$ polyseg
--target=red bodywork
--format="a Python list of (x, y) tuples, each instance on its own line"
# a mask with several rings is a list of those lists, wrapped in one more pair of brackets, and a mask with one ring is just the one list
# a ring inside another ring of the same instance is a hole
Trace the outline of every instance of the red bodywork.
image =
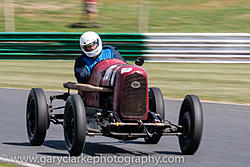
[[(134, 120), (146, 120), (148, 116), (148, 90), (147, 75), (146, 71), (142, 68), (134, 65), (130, 65), (123, 61), (118, 59), (109, 59), (100, 62), (93, 67), (91, 74), (89, 84), (96, 86), (107, 87), (113, 87), (114, 90), (113, 95), (113, 110), (120, 116), (121, 120), (133, 121)], [(100, 96), (105, 96), (105, 93), (93, 92), (78, 92), (82, 95), (85, 105), (92, 107), (100, 107)]]

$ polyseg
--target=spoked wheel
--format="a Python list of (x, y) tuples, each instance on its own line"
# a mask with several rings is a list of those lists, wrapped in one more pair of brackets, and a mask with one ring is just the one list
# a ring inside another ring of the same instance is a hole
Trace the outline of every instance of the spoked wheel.
[(87, 128), (86, 130), (87, 125), (86, 124), (86, 116), (85, 107), (83, 102), (80, 96), (76, 94), (72, 95), (70, 95), (67, 100), (65, 107), (64, 116), (64, 135), (65, 139), (66, 147), (71, 156), (77, 156), (81, 154), (84, 148), (85, 144), (86, 132)]
[(197, 150), (199, 146), (202, 137), (203, 123), (203, 118), (202, 109), (200, 101), (198, 97), (194, 95), (187, 95), (184, 100), (181, 107), (179, 118), (179, 123), (182, 127), (181, 131), (182, 133), (183, 134), (179, 136), (179, 142), (182, 153), (186, 155), (190, 155), (194, 154)]
[(42, 145), (44, 141), (46, 136), (46, 132), (48, 127), (49, 121), (48, 108), (45, 95), (42, 89), (38, 88), (32, 88), (28, 97), (26, 112), (26, 125), (28, 137), (30, 141), (31, 144), (34, 145), (38, 146)]
[[(164, 99), (160, 89), (158, 88), (152, 87), (154, 88), (149, 88), (149, 109), (150, 111), (160, 115), (160, 118), (162, 122), (165, 120), (165, 110)], [(144, 138), (146, 144), (157, 144), (159, 141), (162, 135), (162, 130), (154, 127), (148, 127), (148, 131), (151, 133), (153, 133), (153, 136), (151, 137), (148, 136)]]

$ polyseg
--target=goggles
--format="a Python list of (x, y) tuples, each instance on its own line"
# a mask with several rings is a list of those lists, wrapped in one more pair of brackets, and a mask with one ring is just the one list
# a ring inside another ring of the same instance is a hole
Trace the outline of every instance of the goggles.
[(83, 51), (90, 52), (96, 49), (99, 45), (99, 39), (98, 39), (93, 42), (83, 46), (81, 47), (85, 50)]

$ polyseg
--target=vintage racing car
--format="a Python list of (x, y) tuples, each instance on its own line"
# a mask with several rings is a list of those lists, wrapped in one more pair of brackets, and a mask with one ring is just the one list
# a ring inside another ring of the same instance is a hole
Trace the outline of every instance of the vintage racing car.
[[(50, 102), (48, 105), (42, 88), (35, 88), (31, 89), (27, 100), (26, 117), (27, 132), (31, 145), (42, 145), (45, 139), (47, 129), (50, 127), (50, 123), (59, 124), (63, 125), (66, 147), (70, 155), (77, 156), (81, 154), (84, 149), (86, 136), (93, 136), (100, 135), (114, 138), (122, 140), (130, 140), (140, 138), (144, 138), (146, 144), (157, 144), (162, 136), (171, 135), (178, 136), (180, 148), (183, 154), (194, 154), (198, 148), (202, 137), (203, 121), (202, 107), (199, 98), (194, 95), (187, 95), (182, 103), (179, 115), (179, 120), (178, 124), (174, 124), (167, 120), (165, 113), (164, 99), (160, 89), (155, 87), (149, 88), (148, 83), (147, 73), (144, 69), (140, 67), (144, 61), (142, 58), (137, 58), (136, 65), (131, 65), (119, 59), (110, 59), (102, 61), (95, 65), (91, 73), (89, 84), (84, 84), (69, 82), (64, 83), (63, 86), (69, 90), (65, 94), (50, 96)], [(67, 102), (64, 106), (53, 107), (52, 102), (56, 99), (61, 99)], [(64, 108), (64, 113), (57, 114), (53, 111)], [(78, 90), (78, 94), (69, 92), (72, 88)]]

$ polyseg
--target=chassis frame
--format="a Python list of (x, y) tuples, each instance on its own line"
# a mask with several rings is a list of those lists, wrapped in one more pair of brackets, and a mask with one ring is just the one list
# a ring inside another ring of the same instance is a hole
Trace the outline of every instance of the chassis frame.
[[(86, 135), (91, 137), (96, 136), (105, 136), (123, 140), (131, 140), (139, 138), (144, 138), (146, 143), (151, 144), (157, 144), (161, 137), (162, 136), (178, 136), (182, 154), (194, 154), (197, 150), (201, 141), (203, 125), (203, 117), (201, 104), (198, 97), (194, 95), (187, 95), (184, 99), (181, 106), (179, 117), (179, 124), (174, 124), (167, 120), (161, 118), (160, 114), (155, 112), (149, 111), (150, 121), (145, 121), (139, 120), (132, 122), (123, 122), (121, 120), (116, 112), (99, 108), (84, 106), (84, 105), (80, 96), (76, 94), (71, 94), (70, 91), (72, 89), (84, 91), (105, 92), (112, 92), (112, 90), (87, 84), (82, 84), (67, 82), (62, 85), (69, 90), (63, 94), (50, 96), (50, 103), (47, 104), (44, 92), (41, 88), (35, 88), (31, 89), (28, 99), (27, 105), (26, 116), (27, 133), (31, 144), (34, 145), (42, 145), (45, 139), (47, 129), (49, 129), (51, 123), (62, 125), (64, 129), (65, 143), (70, 155), (77, 156), (81, 154), (84, 148), (85, 140)], [(74, 100), (74, 98), (83, 105), (79, 108), (85, 112), (75, 110), (71, 117), (67, 112), (70, 107), (72, 113), (74, 106), (69, 106), (69, 102)], [(100, 128), (93, 128), (88, 126), (86, 118), (93, 118)], [(53, 101), (57, 99), (66, 101), (66, 106), (53, 107)], [(59, 114), (53, 112), (60, 109), (64, 109), (64, 114)], [(115, 130), (118, 128), (129, 129), (125, 132)], [(139, 131), (134, 131), (130, 129), (140, 129)], [(76, 136), (79, 137), (78, 139), (73, 138)]]
[[(87, 132), (86, 134), (91, 137), (96, 136), (103, 136), (112, 137), (116, 138), (118, 136), (122, 136), (130, 138), (134, 137), (139, 138), (147, 136), (151, 137), (152, 135), (147, 129), (147, 127), (157, 127), (163, 129), (164, 129), (162, 136), (178, 136), (183, 134), (181, 125), (174, 124), (167, 120), (161, 120), (161, 119), (158, 114), (156, 114), (152, 112), (149, 113), (155, 118), (154, 123), (149, 123), (138, 120), (138, 122), (129, 123), (127, 122), (122, 122), (117, 114), (113, 111), (108, 110), (104, 110), (100, 108), (89, 107), (85, 106), (86, 110), (94, 110), (96, 111), (94, 116), (98, 119), (98, 117), (103, 117), (102, 113), (103, 114), (107, 114), (108, 113), (114, 115), (115, 121), (116, 122), (111, 122), (106, 125), (104, 125), (97, 121), (101, 127), (106, 129), (110, 127), (122, 127), (120, 126), (127, 127), (143, 127), (145, 131), (144, 133), (123, 133), (113, 132), (109, 131), (109, 132), (87, 127)], [(64, 87), (68, 88), (68, 92), (62, 93), (64, 94), (50, 96), (50, 103), (48, 106), (50, 122), (54, 124), (58, 124), (63, 125), (64, 114), (53, 114), (53, 111), (66, 108), (64, 107), (66, 106), (53, 107), (53, 101), (56, 99), (67, 101), (68, 96), (70, 96), (70, 90), (73, 89), (79, 90), (83, 90), (84, 88), (80, 89), (72, 86), (67, 87), (67, 83), (64, 83)], [(80, 85), (88, 85), (86, 84), (77, 84)], [(69, 84), (73, 84), (72, 82)]]

